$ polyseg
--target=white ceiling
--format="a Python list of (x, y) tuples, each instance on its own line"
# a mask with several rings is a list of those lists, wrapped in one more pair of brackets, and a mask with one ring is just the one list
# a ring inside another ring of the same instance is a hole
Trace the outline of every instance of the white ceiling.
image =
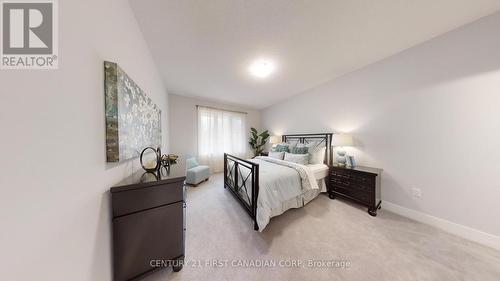
[[(296, 0), (130, 0), (134, 12), (169, 92), (174, 94), (192, 96), (255, 108), (263, 108), (300, 93), (321, 83), (370, 64), (489, 14), (500, 9), (500, 0)], [(266, 58), (274, 60), (277, 65), (276, 73), (265, 79), (257, 79), (248, 74), (248, 66), (255, 58)]]

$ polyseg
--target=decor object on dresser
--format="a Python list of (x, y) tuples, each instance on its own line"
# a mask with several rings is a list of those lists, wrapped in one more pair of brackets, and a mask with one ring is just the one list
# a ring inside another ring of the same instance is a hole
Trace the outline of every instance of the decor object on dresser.
[(267, 130), (266, 130), (259, 134), (257, 130), (256, 129), (252, 127), (251, 130), (251, 135), (249, 143), (254, 152), (254, 156), (258, 156), (263, 152), (265, 144), (266, 144), (269, 137), (270, 136)]
[[(185, 161), (181, 160), (167, 167), (161, 167), (157, 172), (137, 172), (111, 188), (113, 240), (113, 265), (115, 281), (136, 280), (153, 271), (164, 268), (164, 261), (169, 261), (175, 272), (181, 270), (185, 253), (185, 205), (184, 182), (186, 175), (186, 168)], [(160, 259), (163, 263), (157, 267), (150, 261)]]
[(353, 142), (352, 135), (348, 134), (335, 134), (333, 138), (333, 146), (337, 146), (336, 153), (337, 153), (336, 162), (341, 166), (346, 166), (346, 152), (344, 148), (346, 146), (352, 146)]
[(354, 167), (356, 166), (356, 162), (355, 161), (354, 156), (350, 155), (347, 155), (346, 158), (346, 167)]
[(165, 154), (161, 156), (161, 165), (165, 166), (169, 166), (171, 164), (175, 164), (179, 156), (174, 154)]
[[(170, 155), (164, 154), (162, 155), (160, 146), (156, 149), (148, 147), (141, 151), (140, 158), (140, 162), (143, 169), (148, 172), (154, 172), (160, 169), (161, 166), (167, 167), (171, 164), (175, 164), (178, 156), (174, 154), (168, 154)], [(152, 151), (153, 153), (147, 153), (148, 151)]]
[(161, 110), (127, 74), (115, 63), (104, 61), (105, 81), (105, 105), (106, 127), (106, 144), (107, 162), (117, 162), (138, 157), (143, 148), (148, 147), (161, 147)]
[(178, 155), (173, 154), (169, 154), (167, 155), (163, 155), (166, 156), (166, 160), (168, 160), (168, 163), (176, 163), (176, 162), (179, 157)]
[(332, 165), (334, 166), (330, 166), (328, 186), (328, 191), (330, 199), (335, 199), (336, 196), (348, 199), (368, 207), (368, 213), (372, 216), (377, 216), (377, 211), (381, 205), (381, 175), (383, 170), (381, 169), (360, 166), (349, 168), (343, 167)]
[[(156, 172), (161, 167), (162, 163), (162, 159), (161, 150), (159, 146), (157, 149), (155, 149), (151, 147), (145, 147), (147, 148), (143, 149), (140, 155), (140, 163), (143, 169), (148, 172)], [(147, 151), (152, 151), (148, 155)], [(148, 156), (152, 158), (147, 159)], [(151, 155), (152, 152), (155, 155)]]
[(198, 163), (194, 157), (191, 157), (186, 160), (187, 169), (186, 184), (196, 186), (202, 182), (204, 181), (208, 181), (208, 180), (210, 176), (210, 170), (208, 166), (200, 165)]

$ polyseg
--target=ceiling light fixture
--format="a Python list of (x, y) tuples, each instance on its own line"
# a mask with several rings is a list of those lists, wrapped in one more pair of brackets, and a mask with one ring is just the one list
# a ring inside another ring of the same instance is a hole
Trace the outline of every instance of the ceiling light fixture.
[(259, 59), (252, 63), (249, 68), (251, 74), (259, 78), (264, 78), (268, 76), (274, 72), (275, 68), (275, 66), (273, 62), (267, 60)]

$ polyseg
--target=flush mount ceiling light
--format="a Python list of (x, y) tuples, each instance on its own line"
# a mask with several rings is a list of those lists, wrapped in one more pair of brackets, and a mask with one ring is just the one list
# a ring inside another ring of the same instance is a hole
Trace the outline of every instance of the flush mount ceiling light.
[(274, 72), (275, 68), (275, 66), (273, 62), (268, 60), (260, 59), (255, 61), (250, 65), (249, 70), (252, 75), (257, 77), (259, 78), (263, 78), (267, 77)]

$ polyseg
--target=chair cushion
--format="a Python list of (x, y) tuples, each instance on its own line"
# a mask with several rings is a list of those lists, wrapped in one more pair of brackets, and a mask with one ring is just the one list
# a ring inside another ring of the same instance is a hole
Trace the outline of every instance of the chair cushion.
[(191, 157), (187, 159), (186, 162), (187, 169), (191, 169), (195, 167), (199, 166), (199, 165), (195, 158), (193, 157)]
[(191, 184), (197, 184), (209, 178), (210, 174), (210, 171), (208, 166), (200, 165), (187, 170), (186, 181), (186, 183)]

